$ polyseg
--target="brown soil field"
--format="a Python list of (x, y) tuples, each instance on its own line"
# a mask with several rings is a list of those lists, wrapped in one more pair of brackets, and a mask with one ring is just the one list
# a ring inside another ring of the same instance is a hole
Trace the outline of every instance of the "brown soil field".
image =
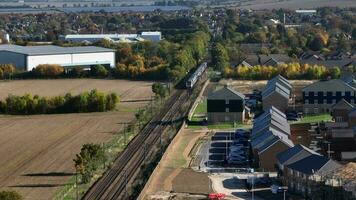
[[(19, 192), (24, 196), (26, 200), (44, 200), (51, 199), (57, 190), (64, 186), (72, 176), (74, 172), (73, 159), (80, 150), (81, 146), (86, 143), (102, 143), (108, 141), (122, 129), (123, 123), (131, 121), (134, 117), (134, 112), (129, 109), (134, 109), (148, 103), (146, 102), (126, 102), (119, 104), (119, 111), (99, 113), (21, 116), (0, 116), (0, 190), (14, 190)], [(69, 92), (76, 93), (94, 88), (105, 91), (113, 91), (122, 96), (124, 100), (147, 99), (151, 97), (151, 83), (145, 82), (136, 82), (117, 80), (103, 80), (77, 79), (75, 80), (30, 80), (22, 81), (0, 82), (0, 97), (5, 97), (9, 93), (17, 94), (34, 93), (45, 96), (57, 95)], [(126, 110), (120, 112), (120, 107)]]
[(106, 93), (110, 92), (114, 92), (121, 96), (121, 100), (128, 100), (145, 99), (150, 98), (151, 94), (151, 88), (152, 82), (137, 81), (117, 80), (93, 79), (60, 79), (56, 80), (26, 80), (4, 81), (0, 81), (0, 99), (4, 99), (10, 94), (16, 95), (31, 94), (31, 95), (48, 96), (64, 95), (69, 92), (73, 94), (77, 94), (84, 91), (88, 91), (94, 89), (98, 89), (98, 90)]

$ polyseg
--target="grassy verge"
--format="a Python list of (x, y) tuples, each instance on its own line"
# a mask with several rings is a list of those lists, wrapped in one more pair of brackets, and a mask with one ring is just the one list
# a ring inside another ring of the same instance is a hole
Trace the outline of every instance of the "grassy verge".
[[(108, 142), (103, 145), (105, 149), (106, 155), (108, 159), (106, 164), (101, 166), (95, 173), (93, 177), (90, 182), (91, 183), (85, 184), (79, 184), (76, 189), (76, 180), (74, 175), (71, 179), (60, 189), (56, 193), (53, 199), (56, 200), (72, 200), (76, 199), (77, 190), (78, 188), (79, 198), (80, 200), (93, 183), (94, 184), (102, 175), (113, 163), (117, 157), (118, 154), (125, 149), (128, 143), (138, 134), (140, 130), (151, 118), (155, 114), (155, 111), (158, 111), (164, 102), (158, 103), (151, 102), (155, 104), (152, 106), (149, 104), (143, 109), (143, 113), (139, 119), (134, 120), (129, 124), (125, 126), (123, 130), (114, 135), (114, 137)], [(128, 110), (128, 112), (133, 112), (133, 110)]]
[(332, 118), (330, 114), (323, 114), (319, 115), (311, 115), (303, 117), (301, 120), (290, 123), (292, 124), (309, 123), (314, 123), (323, 122), (321, 121), (327, 122), (332, 120)]

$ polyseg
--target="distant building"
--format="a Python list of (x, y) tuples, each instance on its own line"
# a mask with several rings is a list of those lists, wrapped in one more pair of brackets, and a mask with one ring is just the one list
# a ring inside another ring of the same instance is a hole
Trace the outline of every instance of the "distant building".
[(297, 14), (306, 15), (315, 15), (317, 12), (317, 10), (297, 10), (295, 11)]
[(267, 111), (266, 110), (273, 106), (280, 110), (280, 111), (284, 112), (287, 110), (291, 92), (292, 87), (288, 80), (283, 77), (283, 76), (279, 75), (268, 81), (266, 86), (262, 92), (262, 100), (263, 110)]
[(0, 64), (13, 64), (17, 69), (26, 71), (30, 71), (34, 68), (41, 64), (57, 64), (64, 67), (69, 68), (77, 66), (88, 67), (98, 64), (111, 67), (115, 67), (115, 51), (111, 49), (104, 48), (91, 46), (79, 47), (62, 47), (50, 45), (38, 46), (29, 46), (7, 45), (0, 45)]
[(139, 34), (74, 34), (70, 35), (60, 36), (60, 40), (64, 41), (77, 42), (86, 42), (93, 43), (101, 40), (104, 39), (114, 42), (121, 42), (126, 43), (143, 41), (148, 40), (146, 41), (158, 42), (162, 39), (162, 35), (161, 32), (143, 32)]
[(226, 86), (216, 91), (215, 91), (208, 95), (207, 101), (208, 123), (216, 123), (227, 122), (231, 123), (238, 122), (240, 123), (245, 121), (245, 96), (242, 94)]
[(239, 64), (246, 66), (254, 66), (258, 65), (265, 66), (273, 66), (275, 67), (281, 64), (284, 64), (292, 62), (292, 60), (288, 55), (282, 54), (271, 54), (267, 55), (259, 54), (248, 54), (245, 59), (242, 60)]
[(343, 99), (352, 105), (355, 105), (356, 97), (356, 85), (353, 79), (352, 80), (338, 79), (323, 81), (319, 81), (307, 86), (302, 90), (303, 94), (303, 109), (305, 114), (309, 114), (330, 113), (332, 110), (332, 106)]

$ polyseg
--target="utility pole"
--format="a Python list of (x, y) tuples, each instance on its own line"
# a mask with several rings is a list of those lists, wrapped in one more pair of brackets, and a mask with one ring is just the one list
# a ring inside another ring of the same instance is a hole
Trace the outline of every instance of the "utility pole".
[(127, 177), (127, 172), (125, 168), (123, 171), (123, 175), (125, 182), (124, 180), (125, 184), (125, 199), (127, 196), (127, 182), (128, 184)]
[(76, 200), (80, 199), (79, 198), (79, 194), (78, 185), (78, 172), (76, 168)]
[(254, 177), (255, 179), (254, 174), (253, 172), (252, 181), (252, 185), (251, 189), (252, 195), (252, 200), (254, 200)]

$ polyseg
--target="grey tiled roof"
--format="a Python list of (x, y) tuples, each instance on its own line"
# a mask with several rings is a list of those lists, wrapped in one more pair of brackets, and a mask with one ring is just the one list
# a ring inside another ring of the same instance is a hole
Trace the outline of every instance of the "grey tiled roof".
[(300, 160), (289, 165), (287, 165), (287, 168), (289, 168), (307, 175), (317, 174), (321, 174), (327, 172), (331, 170), (337, 169), (340, 165), (334, 161), (324, 156), (313, 154), (309, 156)]
[(303, 88), (302, 92), (309, 92), (326, 91), (334, 92), (339, 91), (349, 91), (353, 92), (356, 91), (356, 89), (347, 83), (342, 80), (338, 79), (332, 79), (334, 80), (323, 81), (319, 81), (309, 85)]
[(276, 92), (280, 94), (284, 97), (288, 99), (289, 99), (290, 94), (292, 86), (291, 85), (285, 78), (280, 75), (279, 75), (268, 81), (266, 86), (262, 92), (262, 99), (266, 98), (268, 96), (274, 92)]
[(35, 46), (26, 46), (12, 45), (6, 44), (4, 45), (0, 45), (0, 51), (7, 51), (28, 55), (44, 55), (65, 54), (86, 53), (107, 52), (114, 52), (114, 50), (105, 48), (92, 46), (72, 47), (63, 47), (51, 45)]
[(208, 99), (216, 99), (214, 100), (221, 99), (227, 99), (244, 100), (245, 98), (245, 96), (239, 92), (236, 91), (229, 87), (225, 86), (224, 87), (218, 90), (213, 92), (208, 95)]
[(319, 155), (319, 154), (304, 146), (300, 144), (298, 144), (293, 147), (288, 149), (285, 151), (278, 154), (277, 157), (278, 162), (283, 165), (288, 165), (292, 163), (296, 162), (304, 158), (313, 154)]

